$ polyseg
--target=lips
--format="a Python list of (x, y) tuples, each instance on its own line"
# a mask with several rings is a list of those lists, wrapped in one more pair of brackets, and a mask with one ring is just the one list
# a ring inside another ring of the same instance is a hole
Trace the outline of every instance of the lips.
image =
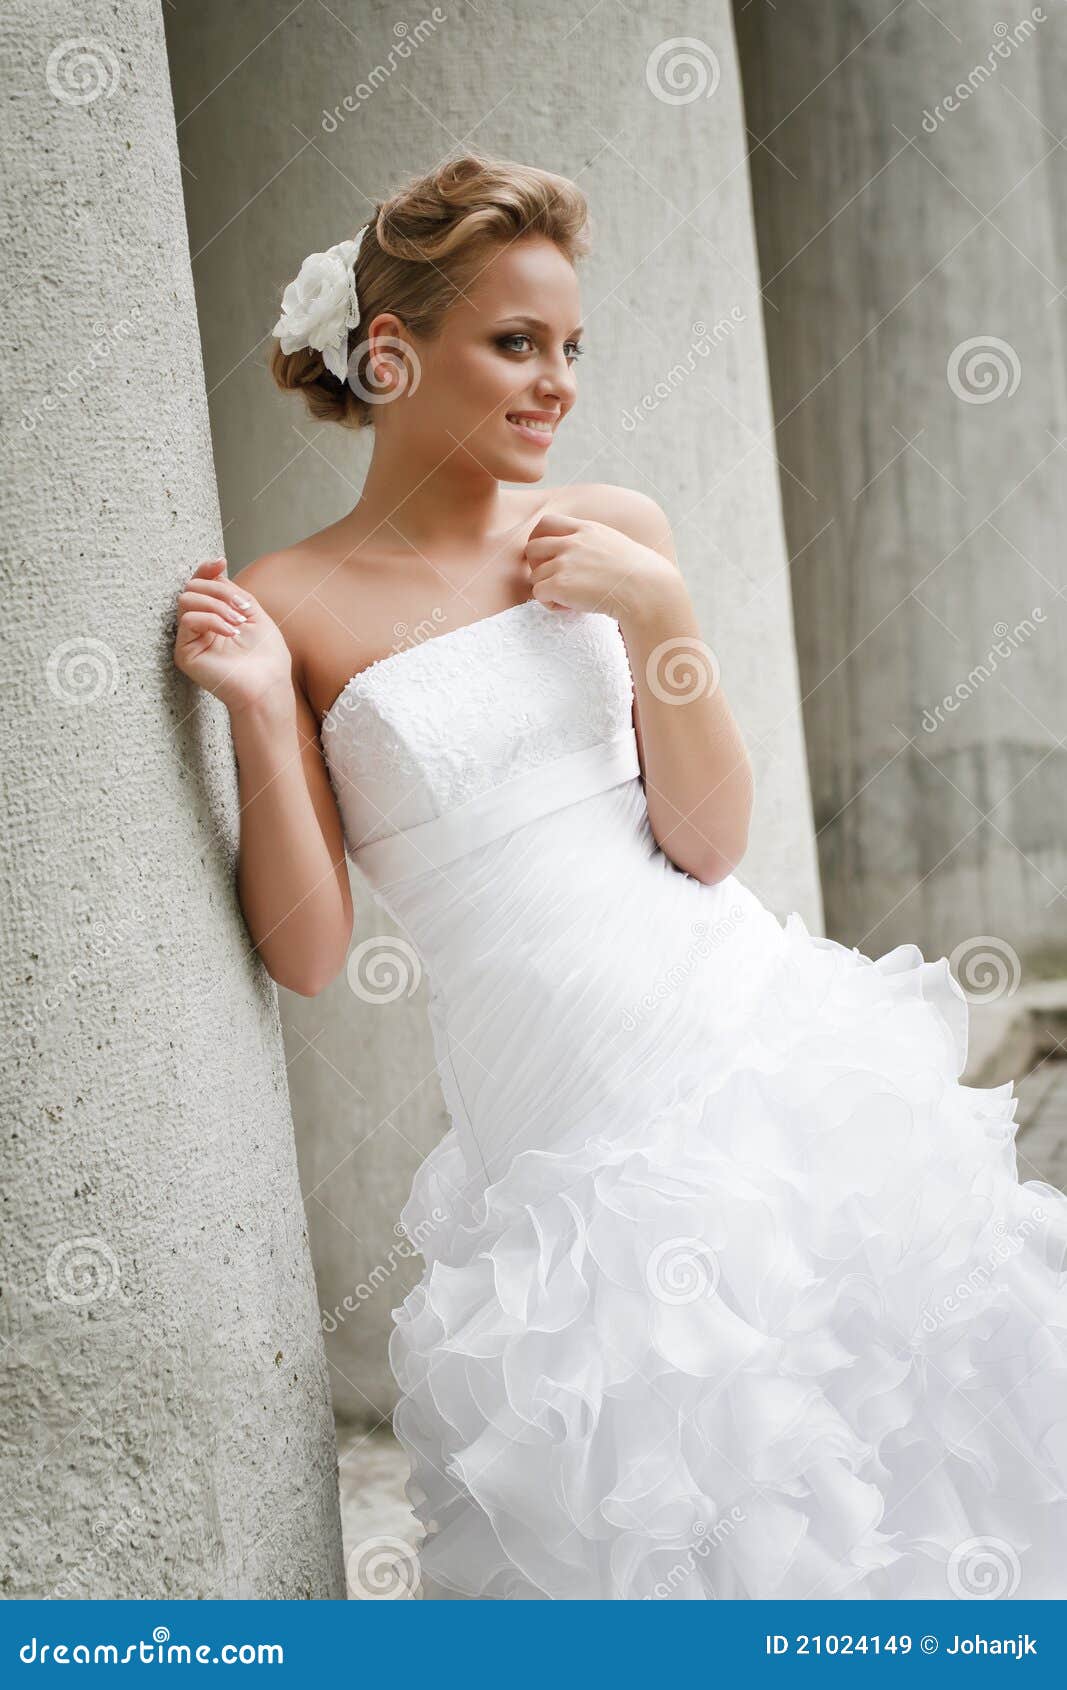
[(554, 434), (555, 427), (559, 419), (557, 414), (515, 412), (507, 414), (506, 420), (522, 437), (536, 444), (544, 446), (550, 443)]

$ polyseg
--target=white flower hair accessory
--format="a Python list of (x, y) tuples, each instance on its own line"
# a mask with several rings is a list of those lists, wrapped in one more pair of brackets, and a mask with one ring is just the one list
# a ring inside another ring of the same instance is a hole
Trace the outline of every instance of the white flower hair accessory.
[(360, 317), (355, 278), (355, 262), (364, 236), (371, 225), (366, 224), (355, 239), (344, 240), (325, 251), (312, 253), (304, 259), (297, 277), (286, 286), (282, 300), (282, 313), (273, 330), (285, 355), (306, 347), (319, 351), (326, 368), (343, 382), (347, 375), (347, 339), (349, 330), (359, 324)]

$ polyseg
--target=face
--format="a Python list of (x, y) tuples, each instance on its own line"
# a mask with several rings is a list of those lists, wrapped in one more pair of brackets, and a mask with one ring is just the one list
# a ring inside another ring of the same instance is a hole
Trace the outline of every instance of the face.
[(395, 405), (382, 408), (394, 412), (412, 449), (451, 453), (500, 481), (535, 482), (543, 476), (555, 432), (577, 399), (576, 366), (580, 351), (579, 289), (573, 266), (555, 244), (543, 236), (527, 236), (497, 249), (446, 316), (439, 335), (430, 341), (404, 333), (418, 359), (419, 383)]

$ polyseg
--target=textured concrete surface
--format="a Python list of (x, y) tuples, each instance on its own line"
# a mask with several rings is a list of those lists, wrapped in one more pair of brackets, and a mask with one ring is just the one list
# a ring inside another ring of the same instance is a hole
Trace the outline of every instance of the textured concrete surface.
[(994, 0), (938, 0), (932, 5), (859, 0), (845, 7), (805, 0), (779, 6), (736, 4), (772, 376), (817, 827), (830, 932), (875, 954), (910, 939), (934, 956), (975, 935), (994, 935), (1045, 973), (1062, 972), (1067, 955), (1067, 842), (1063, 825), (1065, 608), (1063, 441), (1067, 427), (1064, 369), (1067, 200), (1060, 144), (1067, 82), (1067, 15), (1062, 5), (1005, 9)]
[[(305, 256), (355, 232), (373, 201), (466, 140), (489, 152), (536, 163), (575, 178), (590, 199), (596, 250), (581, 272), (589, 350), (582, 367), (583, 395), (555, 449), (546, 482), (603, 481), (632, 485), (659, 499), (672, 521), (682, 566), (757, 766), (758, 810), (743, 875), (780, 914), (797, 907), (816, 930), (821, 924), (742, 115), (731, 16), (725, 0), (699, 7), (700, 50), (688, 80), (671, 39), (689, 33), (695, 15), (661, 4), (583, 13), (555, 0), (516, 7), (456, 8), (397, 62), (393, 15), (365, 2), (291, 8), (287, 0), (239, 8), (189, 0), (166, 12), (196, 287), (228, 552), (234, 569), (337, 518), (357, 500), (370, 442), (308, 421), (297, 403), (273, 390), (264, 365), (281, 292)], [(317, 1000), (282, 999), (294, 1113), (335, 1401), (345, 1416), (374, 1418), (392, 1404), (394, 1387), (384, 1356), (390, 1309), (416, 1277), (416, 1264), (397, 1259), (394, 1225), (417, 1162), (446, 1127), (420, 987), (389, 1002), (361, 1001), (343, 979)], [(356, 942), (391, 932), (356, 876)], [(364, 86), (376, 65), (384, 69), (373, 94)]]
[(227, 718), (173, 669), (175, 594), (196, 560), (218, 552), (220, 529), (160, 6), (153, 0), (116, 5), (15, 2), (0, 17), (0, 48), (13, 94), (5, 103), (1, 239), (7, 284), (2, 576), (7, 625), (2, 975), (5, 1003), (0, 1334), (0, 1589), (6, 1597), (335, 1598), (343, 1589), (335, 1446), (310, 1257), (298, 1182), (275, 989), (252, 955), (233, 889), (237, 791)]

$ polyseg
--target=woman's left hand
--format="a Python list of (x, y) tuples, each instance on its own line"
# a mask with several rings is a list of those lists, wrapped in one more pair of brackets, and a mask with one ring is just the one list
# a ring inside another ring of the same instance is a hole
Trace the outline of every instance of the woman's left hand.
[(665, 598), (684, 590), (679, 569), (669, 559), (611, 526), (592, 520), (553, 512), (542, 516), (531, 532), (524, 552), (532, 575), (533, 596), (550, 607), (605, 612), (623, 624), (649, 614)]

